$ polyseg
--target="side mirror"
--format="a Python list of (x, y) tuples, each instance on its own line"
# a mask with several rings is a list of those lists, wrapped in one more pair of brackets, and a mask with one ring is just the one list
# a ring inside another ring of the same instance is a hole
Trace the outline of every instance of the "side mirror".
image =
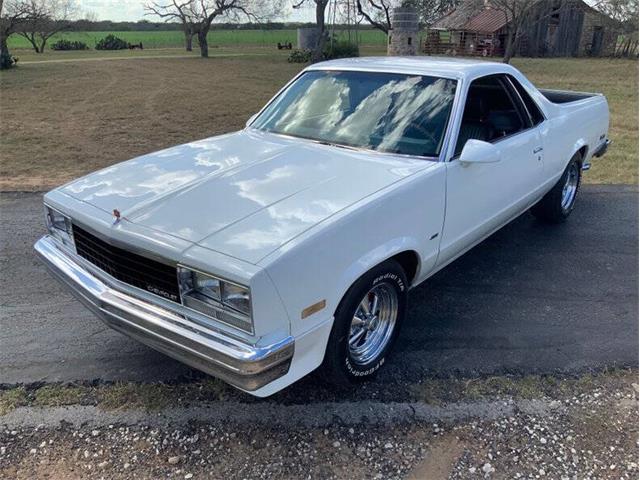
[(246, 127), (247, 127), (254, 121), (257, 116), (257, 113), (253, 115), (246, 121), (245, 126)]
[(460, 155), (459, 160), (462, 164), (481, 163), (494, 163), (500, 161), (500, 153), (497, 147), (490, 143), (483, 141), (474, 139), (470, 139), (466, 143)]

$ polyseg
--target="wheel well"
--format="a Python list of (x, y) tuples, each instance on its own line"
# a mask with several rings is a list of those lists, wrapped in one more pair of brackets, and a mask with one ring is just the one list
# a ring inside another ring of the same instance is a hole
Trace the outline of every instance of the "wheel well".
[(588, 150), (588, 146), (586, 144), (577, 151), (577, 153), (579, 153), (581, 157), (579, 161), (581, 165), (582, 163), (586, 157), (587, 152)]
[(413, 281), (417, 272), (419, 263), (419, 258), (418, 254), (414, 251), (405, 251), (400, 253), (399, 253), (392, 257), (391, 258), (399, 263), (402, 267), (405, 273), (410, 284), (414, 282)]

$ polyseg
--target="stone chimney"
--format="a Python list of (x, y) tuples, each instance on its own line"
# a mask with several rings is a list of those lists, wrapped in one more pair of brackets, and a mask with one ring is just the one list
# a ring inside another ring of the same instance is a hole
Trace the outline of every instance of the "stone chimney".
[(391, 17), (391, 29), (388, 35), (388, 55), (393, 56), (403, 56), (416, 55), (419, 44), (419, 28), (417, 11), (412, 7), (399, 7), (393, 9)]

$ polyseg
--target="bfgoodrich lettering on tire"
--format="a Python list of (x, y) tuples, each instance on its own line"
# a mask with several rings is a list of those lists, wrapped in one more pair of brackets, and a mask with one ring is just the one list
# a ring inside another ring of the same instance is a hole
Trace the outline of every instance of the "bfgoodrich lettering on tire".
[(349, 385), (366, 379), (374, 375), (384, 363), (397, 337), (406, 311), (408, 284), (404, 270), (395, 260), (388, 260), (372, 269), (355, 282), (343, 298), (336, 312), (333, 328), (327, 346), (323, 367), (331, 382), (342, 385)]

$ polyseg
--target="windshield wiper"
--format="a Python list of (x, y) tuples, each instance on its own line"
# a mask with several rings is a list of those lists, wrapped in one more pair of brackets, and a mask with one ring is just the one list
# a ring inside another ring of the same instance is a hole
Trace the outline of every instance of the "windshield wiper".
[(324, 140), (320, 140), (311, 138), (308, 138), (318, 144), (336, 147), (350, 150), (355, 151), (359, 151), (362, 149), (357, 147), (341, 144), (335, 143)]

